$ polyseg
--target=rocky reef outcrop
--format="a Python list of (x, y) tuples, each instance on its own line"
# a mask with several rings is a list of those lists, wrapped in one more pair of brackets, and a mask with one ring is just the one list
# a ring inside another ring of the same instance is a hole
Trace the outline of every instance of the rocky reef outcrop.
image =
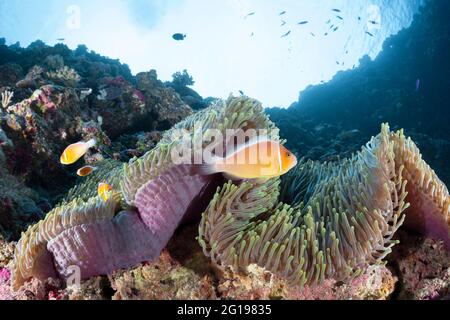
[(7, 47), (2, 40), (0, 47), (0, 91), (2, 98), (0, 109), (0, 200), (1, 204), (0, 231), (7, 239), (16, 240), (26, 226), (42, 218), (76, 182), (74, 167), (64, 168), (59, 165), (58, 157), (68, 144), (84, 139), (97, 138), (98, 146), (85, 157), (85, 161), (92, 164), (105, 158), (111, 158), (124, 161), (143, 154), (156, 144), (161, 137), (161, 133), (194, 112), (183, 100), (176, 91), (159, 80), (154, 70), (133, 76), (126, 65), (99, 55), (82, 46), (73, 51), (61, 44), (51, 47), (38, 40), (25, 49), (16, 45)]

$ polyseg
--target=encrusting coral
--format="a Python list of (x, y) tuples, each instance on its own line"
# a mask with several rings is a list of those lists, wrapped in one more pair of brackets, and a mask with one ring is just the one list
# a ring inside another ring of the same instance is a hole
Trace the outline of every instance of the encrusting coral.
[(46, 76), (57, 83), (63, 85), (67, 87), (75, 87), (81, 79), (81, 78), (77, 72), (73, 69), (66, 66), (60, 68), (55, 71), (50, 71), (46, 73)]
[[(198, 240), (205, 254), (218, 264), (232, 266), (235, 270), (256, 264), (285, 278), (291, 283), (310, 286), (322, 283), (325, 279), (348, 280), (365, 271), (369, 265), (380, 264), (395, 244), (394, 234), (406, 219), (408, 225), (431, 236), (440, 237), (449, 246), (449, 213), (450, 197), (445, 186), (421, 158), (419, 151), (412, 141), (405, 138), (402, 132), (392, 133), (387, 125), (383, 125), (381, 134), (371, 140), (360, 152), (350, 159), (337, 163), (301, 162), (295, 170), (282, 179), (258, 181), (225, 182), (220, 175), (209, 177), (200, 176), (187, 165), (175, 165), (169, 156), (183, 141), (173, 136), (174, 130), (184, 129), (194, 141), (207, 129), (217, 129), (224, 133), (226, 129), (277, 129), (264, 113), (260, 103), (247, 97), (231, 97), (193, 115), (169, 130), (155, 148), (142, 157), (124, 165), (119, 162), (107, 162), (108, 170), (99, 170), (71, 192), (64, 203), (50, 213), (45, 220), (28, 229), (16, 247), (13, 275), (13, 286), (17, 289), (32, 277), (44, 279), (49, 276), (70, 277), (70, 266), (79, 266), (82, 279), (134, 266), (141, 262), (156, 259), (184, 218), (190, 214), (204, 212), (200, 223)], [(106, 180), (107, 173), (117, 194), (107, 203), (102, 203), (95, 195), (95, 185)]]

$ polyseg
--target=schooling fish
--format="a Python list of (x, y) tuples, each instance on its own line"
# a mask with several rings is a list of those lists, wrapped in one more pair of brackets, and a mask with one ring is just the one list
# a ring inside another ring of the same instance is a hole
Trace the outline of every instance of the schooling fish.
[(343, 20), (344, 20), (344, 18), (340, 16), (336, 16), (338, 19)]
[(106, 183), (99, 183), (98, 188), (98, 195), (106, 202), (111, 196), (112, 186)]
[(283, 20), (280, 22), (282, 22), (280, 26), (284, 26), (286, 23), (287, 22)]
[(62, 154), (60, 158), (60, 160), (61, 164), (65, 165), (69, 165), (74, 163), (84, 156), (88, 150), (96, 145), (96, 139), (92, 139), (87, 142), (79, 142), (71, 145), (66, 148)]
[(89, 166), (85, 166), (77, 170), (77, 175), (81, 177), (85, 177), (89, 175), (97, 169), (96, 167)]
[(341, 12), (341, 10), (339, 9), (332, 9), (332, 11), (337, 12)]
[(281, 38), (287, 37), (291, 32), (292, 31), (288, 31), (288, 32), (281, 36)]
[(181, 41), (186, 40), (184, 39), (188, 36), (186, 34), (176, 33), (172, 36), (173, 39), (177, 41)]
[(283, 15), (286, 14), (286, 11), (283, 11), (278, 14), (281, 16)]
[(366, 30), (366, 34), (367, 34), (372, 37), (373, 37), (375, 36), (371, 33), (367, 31)]
[(218, 157), (212, 159), (212, 163), (201, 165), (199, 172), (204, 175), (209, 175), (217, 173), (221, 173), (233, 179), (265, 179), (280, 176), (286, 173), (297, 165), (297, 157), (278, 142), (263, 137), (258, 139), (253, 139), (237, 148), (237, 150), (224, 158)]
[(416, 90), (416, 92), (419, 91), (421, 82), (419, 78), (416, 80), (415, 92)]
[(303, 25), (308, 24), (308, 21), (301, 21), (297, 23), (299, 25)]

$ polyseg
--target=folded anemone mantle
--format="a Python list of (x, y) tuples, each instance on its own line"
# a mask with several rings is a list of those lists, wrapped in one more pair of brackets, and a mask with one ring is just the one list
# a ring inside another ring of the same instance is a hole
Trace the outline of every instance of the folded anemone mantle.
[[(348, 280), (356, 276), (369, 266), (382, 263), (395, 244), (394, 234), (402, 224), (426, 235), (442, 239), (450, 248), (449, 221), (450, 196), (447, 189), (434, 172), (422, 159), (419, 151), (411, 139), (407, 139), (401, 131), (394, 133), (384, 124), (379, 135), (375, 137), (353, 157), (336, 163), (321, 163), (303, 161), (291, 172), (279, 180), (227, 182), (221, 177), (208, 177), (197, 175), (189, 164), (177, 165), (171, 161), (171, 152), (181, 143), (174, 134), (175, 130), (182, 130), (191, 136), (194, 141), (207, 129), (218, 129), (226, 136), (225, 129), (277, 129), (264, 113), (260, 103), (247, 97), (230, 97), (190, 117), (167, 132), (159, 144), (145, 155), (126, 164), (110, 161), (99, 164), (100, 169), (71, 191), (64, 202), (49, 213), (44, 220), (29, 228), (22, 236), (16, 248), (13, 275), (13, 283), (15, 290), (32, 278), (45, 279), (49, 277), (68, 278), (77, 269), (82, 279), (111, 273), (117, 269), (130, 268), (142, 262), (156, 259), (186, 214), (201, 214), (198, 240), (203, 250), (215, 263), (232, 267), (237, 271), (255, 263), (297, 285), (318, 285), (325, 279)], [(103, 181), (109, 182), (117, 192), (107, 203), (96, 197), (96, 185)]]

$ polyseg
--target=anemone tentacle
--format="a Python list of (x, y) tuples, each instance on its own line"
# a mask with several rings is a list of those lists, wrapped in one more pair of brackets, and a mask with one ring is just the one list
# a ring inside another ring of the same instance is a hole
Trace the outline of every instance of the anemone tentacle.
[[(417, 148), (411, 140), (404, 137), (403, 132), (390, 133), (388, 125), (383, 125), (380, 135), (374, 138), (355, 156), (337, 163), (318, 163), (310, 161), (303, 161), (281, 181), (279, 204), (277, 180), (260, 184), (250, 181), (237, 185), (230, 182), (220, 189), (203, 215), (199, 230), (199, 242), (205, 252), (214, 262), (240, 269), (252, 264), (256, 264), (286, 278), (293, 284), (306, 285), (317, 285), (326, 279), (347, 280), (361, 273), (368, 265), (381, 264), (397, 242), (392, 238), (405, 219), (405, 213), (414, 218), (420, 210), (421, 217), (433, 215), (444, 223), (435, 223), (431, 227), (439, 226), (436, 235), (448, 241), (448, 217), (449, 197), (448, 190), (421, 158)], [(251, 211), (239, 209), (247, 204), (264, 210)], [(416, 189), (414, 198), (408, 195), (408, 190)], [(419, 209), (408, 210), (410, 200), (413, 208)], [(265, 193), (272, 187), (271, 193)]]

